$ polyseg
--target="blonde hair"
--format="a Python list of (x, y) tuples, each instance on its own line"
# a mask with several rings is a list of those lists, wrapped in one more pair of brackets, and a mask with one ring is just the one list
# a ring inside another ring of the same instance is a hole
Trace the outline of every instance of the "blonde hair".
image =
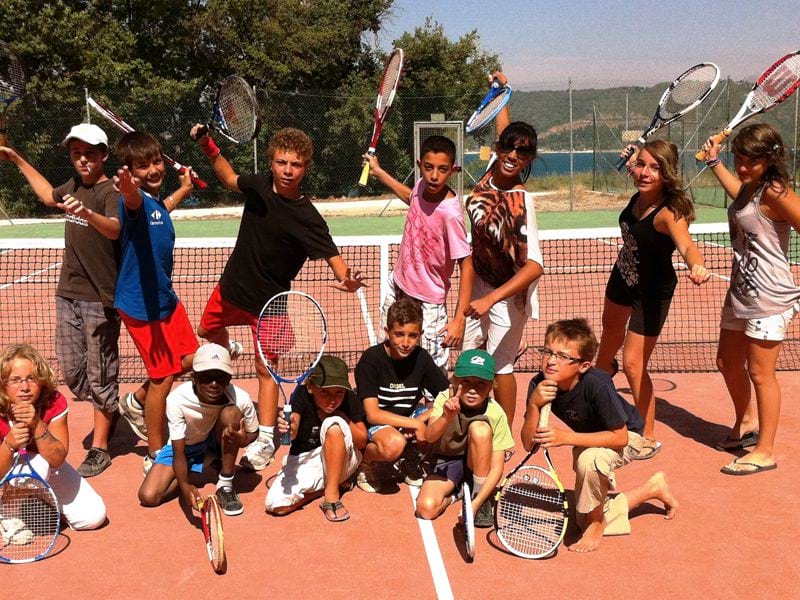
[(695, 210), (691, 199), (683, 188), (683, 183), (678, 171), (679, 157), (677, 146), (670, 142), (662, 140), (651, 140), (644, 144), (641, 151), (647, 151), (658, 163), (660, 170), (660, 177), (664, 184), (663, 191), (664, 200), (667, 207), (675, 216), (677, 220), (684, 218), (690, 225), (695, 219)]
[(10, 404), (10, 400), (6, 392), (6, 387), (12, 363), (16, 359), (27, 360), (32, 364), (32, 373), (40, 387), (39, 397), (34, 401), (37, 411), (42, 413), (51, 399), (56, 394), (57, 382), (55, 373), (38, 351), (28, 344), (17, 344), (6, 347), (0, 356), (0, 416), (7, 419)]

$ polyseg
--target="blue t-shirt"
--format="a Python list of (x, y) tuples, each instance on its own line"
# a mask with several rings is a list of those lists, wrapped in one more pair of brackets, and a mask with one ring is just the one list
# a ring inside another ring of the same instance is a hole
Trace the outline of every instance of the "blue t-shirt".
[(179, 300), (172, 286), (173, 253), (175, 240), (175, 230), (168, 211), (159, 200), (140, 190), (144, 202), (136, 213), (126, 209), (122, 197), (119, 203), (119, 218), (121, 225), (121, 261), (116, 286), (114, 306), (129, 316), (144, 321), (162, 320), (172, 314)]

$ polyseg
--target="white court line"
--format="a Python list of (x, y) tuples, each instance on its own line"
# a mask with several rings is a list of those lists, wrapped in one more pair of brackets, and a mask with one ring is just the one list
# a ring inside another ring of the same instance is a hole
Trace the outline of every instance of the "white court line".
[(0, 290), (5, 289), (14, 285), (24, 283), (30, 279), (48, 271), (56, 268), (60, 268), (62, 263), (58, 262), (60, 263), (55, 263), (50, 266), (22, 277), (12, 282), (6, 284), (0, 285)]
[[(453, 600), (454, 597), (441, 554), (432, 521), (423, 519), (417, 518), (418, 525), (420, 530), (438, 600)], [(419, 494), (419, 488), (412, 486), (408, 486), (414, 507), (416, 510), (416, 501)]]

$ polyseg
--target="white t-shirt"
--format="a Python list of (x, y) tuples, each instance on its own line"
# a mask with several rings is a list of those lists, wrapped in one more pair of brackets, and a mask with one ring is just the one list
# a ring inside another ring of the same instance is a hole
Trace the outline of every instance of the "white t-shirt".
[(215, 424), (223, 408), (235, 404), (241, 411), (244, 418), (245, 429), (249, 434), (258, 431), (258, 420), (254, 405), (248, 393), (232, 384), (228, 385), (225, 394), (228, 401), (224, 404), (214, 405), (201, 403), (194, 391), (193, 382), (189, 381), (178, 386), (168, 395), (166, 410), (170, 440), (184, 439), (187, 445), (195, 444), (205, 441)]

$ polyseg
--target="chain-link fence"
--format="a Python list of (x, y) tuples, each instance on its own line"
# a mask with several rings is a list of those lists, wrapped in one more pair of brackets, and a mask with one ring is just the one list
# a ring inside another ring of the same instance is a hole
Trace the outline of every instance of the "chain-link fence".
[[(573, 209), (575, 196), (583, 189), (617, 195), (632, 192), (629, 178), (613, 169), (620, 149), (648, 125), (665, 85), (582, 90), (579, 82), (566, 81), (563, 90), (516, 92), (510, 103), (513, 118), (532, 122), (538, 131), (540, 152), (529, 187), (538, 190), (562, 190), (564, 199), (560, 210)], [(295, 126), (307, 132), (315, 143), (314, 165), (304, 185), (317, 198), (361, 197), (387, 192), (379, 183), (359, 188), (360, 163), (371, 133), (373, 97), (356, 98), (308, 93), (279, 93), (257, 90), (263, 114), (261, 134), (252, 144), (237, 146), (221, 141), (225, 155), (240, 173), (266, 170), (266, 139), (280, 127)], [(190, 125), (210, 118), (210, 94), (199, 92), (181, 100), (172, 98), (139, 104), (120, 90), (90, 90), (86, 93), (117, 111), (131, 126), (157, 134), (166, 152), (182, 163), (192, 165), (210, 184), (208, 190), (196, 192), (194, 203), (209, 206), (238, 203), (241, 199), (218, 185), (206, 160), (188, 136)], [(113, 143), (120, 133), (84, 103), (48, 107), (27, 98), (9, 111), (9, 130), (12, 143), (53, 183), (63, 182), (74, 174), (66, 153), (59, 143), (72, 125), (87, 119), (104, 127)], [(698, 109), (655, 135), (672, 140), (681, 149), (684, 178), (698, 203), (725, 206), (725, 196), (710, 173), (701, 173), (692, 155), (708, 136), (720, 130), (737, 111), (751, 84), (724, 80)], [(383, 166), (401, 180), (413, 177), (413, 122), (441, 119), (465, 121), (483, 93), (479, 89), (473, 98), (441, 96), (412, 98), (401, 93), (384, 127), (377, 154)], [(0, 202), (11, 217), (39, 217), (57, 213), (40, 204), (19, 172), (8, 164), (0, 163)], [(755, 119), (776, 124), (789, 150), (789, 171), (797, 182), (798, 94), (771, 112)], [(482, 174), (494, 132), (491, 126), (476, 136), (465, 137), (464, 185), (467, 190)], [(110, 174), (118, 165), (112, 153), (106, 166)], [(178, 185), (171, 173), (167, 189)]]

